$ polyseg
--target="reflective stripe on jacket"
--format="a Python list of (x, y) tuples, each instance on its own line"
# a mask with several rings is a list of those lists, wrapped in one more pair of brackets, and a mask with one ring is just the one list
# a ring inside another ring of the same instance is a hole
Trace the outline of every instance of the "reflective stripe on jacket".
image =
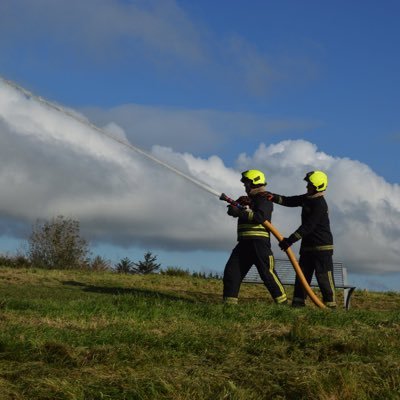
[(255, 195), (250, 197), (250, 208), (238, 219), (237, 232), (237, 240), (260, 239), (266, 240), (270, 243), (270, 232), (261, 224), (266, 220), (271, 221), (271, 219), (273, 208), (273, 203), (268, 200), (261, 192)]

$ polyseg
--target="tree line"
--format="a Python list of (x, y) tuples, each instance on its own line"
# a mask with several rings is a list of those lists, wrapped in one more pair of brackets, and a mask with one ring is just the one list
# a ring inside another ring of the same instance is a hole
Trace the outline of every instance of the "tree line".
[(168, 275), (190, 275), (205, 278), (221, 278), (218, 274), (209, 273), (209, 274), (195, 272), (191, 273), (178, 267), (171, 267), (161, 270), (161, 264), (157, 262), (157, 256), (150, 251), (145, 252), (142, 260), (136, 262), (126, 257), (122, 258), (119, 262), (114, 265), (108, 260), (100, 256), (91, 257), (91, 254), (88, 241), (80, 235), (80, 221), (62, 216), (58, 216), (49, 220), (41, 221), (36, 221), (28, 238), (28, 247), (25, 254), (18, 254), (14, 256), (0, 255), (0, 264), (7, 267), (53, 269), (80, 269), (98, 271), (112, 270), (118, 273), (133, 274), (141, 274), (160, 273)]

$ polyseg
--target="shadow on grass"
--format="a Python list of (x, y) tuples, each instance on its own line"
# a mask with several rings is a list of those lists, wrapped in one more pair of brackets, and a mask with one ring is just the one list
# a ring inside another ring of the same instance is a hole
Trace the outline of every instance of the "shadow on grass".
[[(216, 293), (204, 291), (181, 290), (176, 289), (175, 294), (169, 293), (146, 289), (133, 288), (113, 287), (93, 285), (75, 281), (63, 281), (62, 284), (65, 285), (81, 287), (83, 291), (87, 292), (100, 293), (112, 295), (127, 295), (137, 296), (155, 299), (165, 299), (175, 301), (184, 301), (190, 303), (196, 303), (219, 304), (222, 302), (222, 293)], [(240, 302), (245, 303), (262, 302), (268, 304), (273, 302), (265, 292), (265, 296), (253, 295), (246, 295), (244, 294), (240, 296)]]
[(158, 300), (161, 299), (173, 301), (182, 301), (190, 303), (194, 303), (199, 301), (199, 299), (191, 298), (184, 294), (188, 293), (183, 291), (183, 295), (166, 293), (147, 289), (129, 288), (116, 287), (102, 286), (86, 284), (81, 282), (73, 281), (63, 281), (62, 284), (64, 285), (81, 287), (83, 291), (87, 292), (98, 293), (117, 296), (120, 295), (129, 295)]

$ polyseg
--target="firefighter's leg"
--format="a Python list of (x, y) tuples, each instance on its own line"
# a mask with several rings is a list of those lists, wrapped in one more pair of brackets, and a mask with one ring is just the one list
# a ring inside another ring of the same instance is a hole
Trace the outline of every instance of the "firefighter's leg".
[(333, 265), (332, 256), (330, 255), (321, 254), (316, 257), (315, 270), (316, 277), (323, 299), (325, 305), (330, 308), (336, 308), (335, 287), (333, 273)]
[[(305, 301), (307, 294), (300, 280), (296, 274), (296, 276), (292, 304), (293, 307), (301, 307), (305, 306)], [(314, 265), (311, 258), (307, 255), (300, 255), (299, 261), (299, 265), (308, 284), (312, 283), (311, 282), (314, 269)]]
[(284, 288), (274, 268), (274, 258), (272, 252), (266, 241), (260, 240), (255, 240), (253, 242), (255, 258), (254, 263), (256, 266), (260, 276), (275, 302), (277, 304), (287, 304), (287, 296)]
[[(238, 296), (242, 279), (242, 274), (241, 269), (246, 262), (246, 255), (242, 245), (240, 243), (234, 248), (226, 265), (224, 270), (223, 281), (223, 299), (225, 303), (234, 304), (238, 303)], [(247, 270), (251, 267), (249, 266)]]

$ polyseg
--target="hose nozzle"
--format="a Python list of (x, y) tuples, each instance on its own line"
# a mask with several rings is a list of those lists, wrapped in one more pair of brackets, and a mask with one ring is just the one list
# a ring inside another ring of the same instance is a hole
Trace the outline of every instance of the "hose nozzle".
[(226, 194), (222, 193), (219, 198), (220, 200), (224, 201), (228, 201), (229, 198)]
[(226, 195), (227, 194), (222, 193), (219, 198), (220, 200), (225, 201), (233, 206), (234, 206), (242, 210), (242, 209), (246, 208), (231, 198)]

